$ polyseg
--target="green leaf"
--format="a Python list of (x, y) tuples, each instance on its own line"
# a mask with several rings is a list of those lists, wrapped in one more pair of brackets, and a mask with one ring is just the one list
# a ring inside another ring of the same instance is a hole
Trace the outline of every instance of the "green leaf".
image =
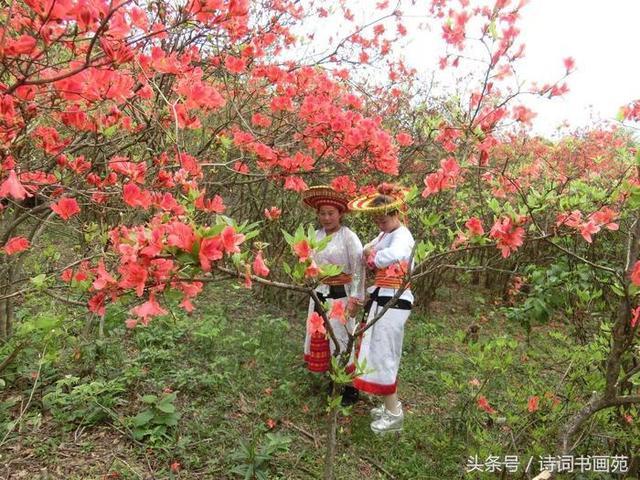
[(338, 265), (329, 264), (322, 266), (320, 269), (320, 276), (323, 277), (335, 276), (342, 272), (342, 267)]
[(177, 426), (179, 418), (180, 418), (180, 414), (176, 413), (171, 413), (173, 414), (168, 414), (164, 416), (163, 417), (163, 421), (162, 423), (167, 426)]
[(488, 30), (490, 35), (493, 39), (497, 39), (498, 38), (498, 34), (495, 21), (492, 21), (489, 25), (489, 26)]
[(148, 395), (144, 395), (141, 400), (145, 403), (149, 404), (153, 404), (157, 402), (158, 398), (156, 395), (152, 395), (150, 394)]
[(288, 263), (283, 263), (282, 266), (283, 269), (287, 275), (291, 275), (291, 268)]
[(176, 407), (171, 403), (162, 401), (157, 404), (156, 407), (159, 410), (165, 413), (173, 413), (176, 411)]
[(258, 231), (256, 229), (245, 234), (245, 242), (259, 235), (261, 233)]
[(38, 288), (42, 288), (45, 284), (47, 278), (46, 274), (40, 274), (30, 279), (31, 283), (37, 287)]
[(624, 291), (620, 285), (616, 283), (615, 282), (612, 286), (611, 284), (611, 289), (616, 295), (620, 297), (624, 297)]
[(154, 418), (154, 414), (152, 410), (145, 410), (136, 415), (132, 420), (134, 426), (139, 427), (146, 425)]
[(286, 241), (289, 246), (293, 245), (294, 241), (294, 237), (285, 231), (286, 230), (281, 230)]
[(221, 223), (208, 228), (203, 230), (202, 234), (203, 238), (207, 238), (217, 236), (217, 235), (221, 234), (224, 229), (224, 228), (228, 226), (227, 224)]
[(58, 326), (60, 322), (60, 318), (47, 314), (42, 314), (36, 318), (33, 322), (35, 328), (44, 332), (49, 332)]
[(501, 211), (500, 203), (499, 203), (497, 199), (493, 198), (488, 202), (489, 209), (490, 208), (494, 214), (498, 215)]
[(113, 136), (117, 131), (118, 127), (117, 125), (112, 125), (112, 126), (105, 128), (107, 129), (102, 130), (102, 134), (106, 137), (109, 138)]

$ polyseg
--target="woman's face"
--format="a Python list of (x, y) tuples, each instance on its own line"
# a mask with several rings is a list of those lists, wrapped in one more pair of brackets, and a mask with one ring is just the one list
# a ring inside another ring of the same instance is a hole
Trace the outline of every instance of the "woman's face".
[(381, 232), (388, 233), (396, 229), (400, 224), (399, 219), (397, 215), (380, 215), (374, 217), (373, 220), (376, 225)]
[(318, 218), (320, 223), (325, 230), (330, 233), (336, 231), (340, 227), (341, 223), (342, 214), (336, 207), (328, 205), (322, 205), (318, 210)]

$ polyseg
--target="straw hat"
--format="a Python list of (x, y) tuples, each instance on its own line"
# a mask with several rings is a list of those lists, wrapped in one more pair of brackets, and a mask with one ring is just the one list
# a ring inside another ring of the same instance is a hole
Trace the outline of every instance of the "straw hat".
[[(349, 210), (359, 213), (374, 215), (382, 215), (387, 214), (393, 211), (403, 211), (406, 207), (406, 197), (409, 191), (408, 189), (390, 184), (382, 183), (377, 189), (375, 193), (364, 195), (352, 200), (348, 204)], [(393, 200), (389, 203), (381, 205), (374, 205), (376, 198), (382, 195), (389, 197)]]
[(317, 210), (324, 205), (328, 205), (333, 206), (342, 212), (348, 211), (348, 197), (343, 193), (337, 191), (330, 186), (322, 185), (320, 186), (313, 186), (302, 192), (302, 199), (305, 204)]

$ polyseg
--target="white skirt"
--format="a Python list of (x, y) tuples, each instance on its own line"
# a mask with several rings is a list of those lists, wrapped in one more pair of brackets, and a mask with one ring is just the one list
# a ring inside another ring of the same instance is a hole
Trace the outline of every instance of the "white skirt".
[[(358, 353), (358, 362), (361, 366), (366, 361), (365, 373), (354, 379), (353, 386), (362, 391), (377, 395), (389, 395), (395, 393), (397, 389), (397, 375), (401, 359), (404, 330), (404, 326), (410, 314), (411, 310), (395, 309), (390, 308), (375, 324), (364, 333)], [(383, 308), (374, 301), (369, 312), (367, 322), (376, 316), (377, 310)]]

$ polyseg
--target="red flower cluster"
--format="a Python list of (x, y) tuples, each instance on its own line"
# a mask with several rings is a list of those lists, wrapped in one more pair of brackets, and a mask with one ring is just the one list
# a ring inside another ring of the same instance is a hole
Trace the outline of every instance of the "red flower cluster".
[(503, 258), (507, 258), (522, 245), (525, 233), (524, 229), (515, 222), (509, 217), (503, 217), (503, 218), (496, 220), (490, 231), (489, 236), (496, 240), (497, 247), (501, 252)]

